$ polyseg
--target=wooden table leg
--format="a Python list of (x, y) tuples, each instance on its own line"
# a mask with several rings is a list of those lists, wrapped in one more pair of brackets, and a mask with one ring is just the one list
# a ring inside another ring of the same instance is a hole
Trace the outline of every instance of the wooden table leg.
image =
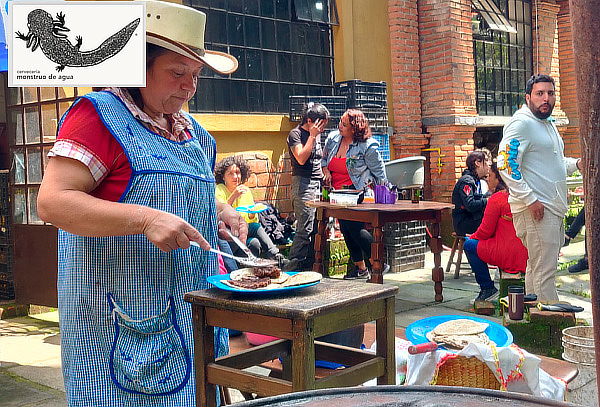
[(385, 368), (384, 375), (377, 378), (377, 385), (395, 385), (396, 383), (395, 340), (394, 330), (395, 324), (395, 297), (385, 298), (385, 317), (376, 320), (376, 355), (385, 358)]
[(434, 281), (435, 299), (436, 302), (443, 302), (443, 296), (442, 292), (443, 288), (442, 283), (444, 279), (444, 273), (441, 264), (442, 243), (440, 233), (440, 226), (439, 220), (431, 223), (431, 230), (430, 247), (434, 257), (434, 266), (432, 270), (432, 280)]
[(314, 248), (315, 252), (315, 262), (313, 266), (313, 271), (320, 273), (325, 277), (328, 277), (328, 270), (325, 270), (323, 262), (323, 253), (325, 252), (325, 248), (327, 239), (326, 232), (326, 226), (327, 220), (325, 217), (325, 211), (321, 208), (317, 208), (316, 213), (316, 217), (318, 221), (317, 232), (315, 236)]
[(294, 392), (315, 389), (315, 356), (314, 339), (313, 320), (293, 320), (293, 334), (291, 355), (292, 367), (292, 391)]
[(193, 304), (192, 310), (194, 341), (194, 365), (196, 374), (195, 378), (196, 394), (196, 406), (216, 407), (216, 385), (208, 383), (207, 376), (207, 364), (215, 362), (214, 347), (214, 328), (205, 324), (205, 307)]
[(383, 273), (384, 247), (383, 240), (382, 225), (378, 222), (373, 224), (373, 241), (371, 245), (371, 255), (372, 273), (369, 282), (383, 284)]

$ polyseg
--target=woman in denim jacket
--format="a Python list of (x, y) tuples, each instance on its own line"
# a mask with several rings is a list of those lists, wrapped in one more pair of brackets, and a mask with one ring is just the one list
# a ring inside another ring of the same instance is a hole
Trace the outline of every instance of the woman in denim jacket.
[[(331, 185), (335, 189), (340, 189), (344, 187), (361, 190), (371, 183), (380, 183), (386, 181), (386, 177), (383, 160), (378, 150), (379, 143), (372, 137), (368, 122), (361, 110), (349, 109), (343, 115), (339, 124), (339, 131), (331, 132), (326, 140), (321, 164), (323, 171), (325, 185)], [(343, 279), (368, 278), (370, 273), (364, 261), (370, 259), (372, 236), (364, 227), (364, 223), (339, 219), (339, 224), (351, 257), (356, 267), (353, 271), (346, 274)], [(390, 266), (384, 265), (384, 273)]]

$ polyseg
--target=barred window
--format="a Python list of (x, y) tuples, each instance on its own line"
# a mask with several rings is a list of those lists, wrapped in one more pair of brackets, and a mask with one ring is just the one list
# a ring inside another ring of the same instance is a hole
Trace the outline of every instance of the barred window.
[(473, 30), (476, 85), (477, 108), (479, 115), (498, 116), (511, 116), (524, 102), (524, 92), (526, 80), (532, 75), (532, 47), (531, 0), (492, 0), (498, 9), (516, 30), (516, 33), (503, 31), (498, 27), (492, 30), (488, 24), (489, 18), (485, 18), (474, 6), (473, 11)]
[(10, 183), (12, 187), (13, 224), (45, 224), (38, 216), (37, 207), (37, 196), (48, 160), (48, 154), (56, 139), (58, 121), (71, 104), (78, 94), (78, 88), (59, 88), (13, 87), (7, 89), (6, 103), (10, 158), (11, 162)]
[(186, 4), (207, 13), (207, 22), (205, 36), (206, 49), (230, 53), (239, 60), (239, 69), (231, 75), (217, 75), (207, 68), (203, 70), (196, 94), (189, 103), (190, 112), (241, 112), (284, 113), (288, 111), (288, 95), (331, 95), (333, 91), (333, 61), (330, 0), (186, 0)]

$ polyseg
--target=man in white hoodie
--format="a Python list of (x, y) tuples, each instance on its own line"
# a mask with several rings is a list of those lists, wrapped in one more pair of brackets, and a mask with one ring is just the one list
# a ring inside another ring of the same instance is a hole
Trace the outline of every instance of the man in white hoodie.
[(564, 240), (563, 218), (568, 208), (566, 176), (580, 167), (580, 159), (564, 157), (564, 143), (555, 125), (549, 118), (553, 110), (556, 100), (554, 80), (551, 76), (538, 74), (531, 77), (526, 84), (526, 104), (521, 107), (504, 127), (497, 160), (501, 174), (509, 188), (510, 195), (509, 199), (516, 233), (528, 250), (529, 255), (525, 280), (527, 293), (537, 294), (540, 301), (553, 302), (559, 301), (555, 283), (555, 274), (557, 269), (559, 252)]

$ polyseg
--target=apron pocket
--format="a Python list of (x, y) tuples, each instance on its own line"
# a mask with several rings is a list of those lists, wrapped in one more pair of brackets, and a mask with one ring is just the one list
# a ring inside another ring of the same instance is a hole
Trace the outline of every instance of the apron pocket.
[(161, 396), (175, 393), (183, 388), (189, 380), (191, 372), (191, 360), (180, 329), (176, 321), (175, 307), (173, 298), (169, 296), (169, 302), (166, 309), (162, 314), (141, 320), (133, 320), (119, 307), (109, 292), (108, 300), (113, 316), (115, 332), (110, 354), (109, 368), (112, 381), (120, 389), (130, 393)]

